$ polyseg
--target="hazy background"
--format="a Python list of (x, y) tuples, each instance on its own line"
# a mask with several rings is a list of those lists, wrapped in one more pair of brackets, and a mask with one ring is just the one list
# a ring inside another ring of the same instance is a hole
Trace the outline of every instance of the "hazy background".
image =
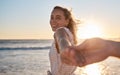
[(120, 0), (0, 0), (0, 39), (51, 39), (53, 34), (50, 27), (49, 21), (50, 17), (49, 17), (54, 6), (59, 5), (64, 6), (70, 9), (72, 9), (72, 11), (75, 17), (81, 20), (88, 21), (86, 20), (91, 20), (98, 23), (102, 29), (104, 33), (103, 33), (105, 38), (119, 38), (120, 36)]

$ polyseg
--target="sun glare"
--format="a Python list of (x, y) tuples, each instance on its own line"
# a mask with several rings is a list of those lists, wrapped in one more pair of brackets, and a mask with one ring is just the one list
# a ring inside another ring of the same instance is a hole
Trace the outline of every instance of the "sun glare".
[(100, 27), (97, 25), (93, 23), (88, 23), (84, 24), (84, 25), (79, 27), (77, 33), (78, 38), (86, 39), (96, 37), (101, 37), (102, 36), (102, 32)]
[[(92, 21), (92, 24), (89, 20), (89, 22), (85, 23), (79, 27), (77, 33), (77, 37), (80, 39), (87, 39), (97, 37), (103, 37), (103, 34), (101, 33), (103, 33), (101, 29), (101, 27), (99, 27), (99, 25), (94, 22), (94, 24)], [(87, 66), (83, 69), (83, 73), (85, 73), (87, 75), (101, 75), (100, 65), (96, 63), (97, 64), (92, 64)]]
[(77, 67), (76, 71), (74, 72), (78, 75), (106, 75), (107, 73), (107, 69), (109, 68), (105, 67), (105, 65), (101, 63), (93, 63), (95, 64), (91, 64), (81, 68), (82, 67)]
[(100, 72), (99, 65), (97, 64), (94, 64), (86, 66), (84, 70), (87, 75), (101, 75), (101, 70)]

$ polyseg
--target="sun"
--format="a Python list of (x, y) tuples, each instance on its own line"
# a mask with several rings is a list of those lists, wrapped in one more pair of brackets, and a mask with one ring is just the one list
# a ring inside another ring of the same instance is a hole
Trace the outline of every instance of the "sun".
[(77, 33), (77, 37), (82, 39), (86, 39), (96, 37), (102, 37), (102, 32), (101, 28), (97, 25), (93, 23), (88, 22), (90, 23), (85, 23), (84, 25), (79, 27)]

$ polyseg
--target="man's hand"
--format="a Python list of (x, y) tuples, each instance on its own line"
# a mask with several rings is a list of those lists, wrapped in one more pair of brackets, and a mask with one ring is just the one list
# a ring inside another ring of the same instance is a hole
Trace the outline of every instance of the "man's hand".
[(62, 62), (70, 65), (79, 66), (81, 67), (86, 65), (94, 63), (99, 62), (105, 59), (109, 56), (113, 54), (111, 54), (112, 50), (112, 47), (110, 46), (111, 44), (108, 40), (104, 40), (99, 38), (92, 38), (94, 39), (89, 39), (85, 41), (81, 44), (77, 46), (72, 46), (65, 49), (63, 53), (62, 51), (61, 58)]

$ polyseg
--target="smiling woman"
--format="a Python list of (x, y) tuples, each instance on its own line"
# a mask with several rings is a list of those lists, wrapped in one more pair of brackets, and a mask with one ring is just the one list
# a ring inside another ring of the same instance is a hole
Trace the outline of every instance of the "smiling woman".
[(86, 23), (82, 26), (78, 28), (77, 34), (78, 38), (86, 39), (96, 37), (102, 37), (103, 33), (102, 35), (102, 31), (100, 27), (93, 23), (87, 22), (89, 23)]

